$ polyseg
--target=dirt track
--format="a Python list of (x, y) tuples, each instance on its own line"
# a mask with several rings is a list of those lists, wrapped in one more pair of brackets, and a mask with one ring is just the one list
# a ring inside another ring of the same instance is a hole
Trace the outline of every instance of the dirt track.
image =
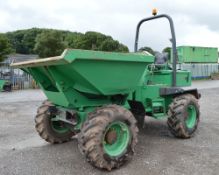
[[(0, 175), (6, 175), (17, 174), (21, 175), (46, 174), (68, 174), (75, 175), (84, 174), (89, 175), (98, 174), (103, 174), (103, 171), (98, 170), (89, 165), (79, 152), (77, 146), (77, 140), (60, 145), (51, 145), (41, 140), (35, 131), (34, 124), (34, 117), (37, 108), (45, 98), (41, 91), (37, 90), (26, 90), (14, 92), (6, 94), (0, 92)], [(113, 171), (106, 174), (133, 175), (138, 175), (147, 174), (151, 175), (166, 174), (175, 175), (180, 174), (215, 175), (219, 173), (219, 88), (215, 89), (209, 89), (201, 90), (202, 98), (200, 101), (201, 111), (201, 122), (195, 137), (187, 140), (183, 140), (177, 139), (171, 136), (168, 131), (165, 120), (159, 121), (148, 119), (146, 123), (146, 127), (139, 136), (139, 142), (137, 146), (136, 153), (133, 160), (118, 170)]]

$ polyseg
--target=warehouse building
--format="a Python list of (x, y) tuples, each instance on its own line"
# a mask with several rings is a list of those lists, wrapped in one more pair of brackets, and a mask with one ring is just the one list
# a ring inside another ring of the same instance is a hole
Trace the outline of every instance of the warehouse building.
[[(219, 72), (218, 55), (218, 48), (212, 47), (207, 47), (187, 46), (179, 46), (177, 47), (178, 59), (178, 68), (191, 71), (193, 80), (194, 79), (197, 79), (210, 78), (213, 73), (215, 73)], [(172, 56), (171, 58), (171, 63), (172, 61)]]

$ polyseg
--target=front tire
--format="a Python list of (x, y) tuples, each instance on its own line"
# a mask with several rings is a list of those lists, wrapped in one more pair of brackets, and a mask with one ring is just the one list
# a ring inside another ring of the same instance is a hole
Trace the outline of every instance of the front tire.
[(78, 138), (79, 142), (79, 148), (85, 155), (88, 161), (94, 166), (98, 168), (105, 169), (109, 171), (114, 168), (117, 168), (121, 166), (128, 160), (131, 158), (134, 152), (134, 148), (137, 143), (137, 137), (138, 129), (136, 125), (136, 121), (134, 117), (131, 112), (124, 108), (116, 105), (109, 105), (105, 107), (97, 108), (94, 112), (90, 113), (82, 128)]
[(170, 131), (175, 137), (182, 138), (191, 138), (197, 129), (199, 121), (200, 115), (198, 100), (191, 94), (184, 94), (186, 95), (181, 95), (175, 98), (174, 99), (172, 103), (169, 107), (169, 109), (168, 113), (169, 117), (167, 123)]
[(53, 144), (66, 142), (70, 140), (74, 134), (69, 128), (66, 128), (64, 124), (60, 121), (52, 121), (52, 118), (56, 117), (50, 113), (51, 109), (52, 108), (56, 107), (49, 101), (44, 101), (42, 105), (38, 108), (36, 117), (35, 118), (35, 126), (36, 130), (42, 139), (46, 140), (48, 142)]

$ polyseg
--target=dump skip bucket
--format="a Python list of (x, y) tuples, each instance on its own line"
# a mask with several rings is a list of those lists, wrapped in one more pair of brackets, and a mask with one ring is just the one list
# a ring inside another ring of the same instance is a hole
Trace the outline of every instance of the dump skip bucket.
[[(154, 61), (154, 57), (147, 55), (143, 53), (121, 53), (101, 52), (97, 51), (77, 50), (68, 49), (64, 51), (62, 55), (57, 57), (36, 60), (12, 64), (13, 68), (14, 67), (22, 68), (32, 74), (36, 81), (40, 83), (43, 87), (48, 89), (48, 84), (52, 86), (57, 89), (61, 89), (56, 85), (61, 84), (69, 88), (73, 88), (80, 92), (84, 92), (92, 94), (110, 95), (117, 94), (123, 94), (128, 93), (134, 89), (137, 85), (141, 77), (145, 70), (146, 66)], [(47, 84), (45, 81), (49, 82)]]

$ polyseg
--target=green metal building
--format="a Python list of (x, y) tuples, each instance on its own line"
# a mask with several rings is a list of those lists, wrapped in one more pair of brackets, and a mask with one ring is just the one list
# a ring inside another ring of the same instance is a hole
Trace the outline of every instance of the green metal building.
[[(212, 47), (206, 47), (188, 46), (179, 46), (177, 47), (178, 59), (178, 63), (218, 63), (218, 48)], [(172, 59), (171, 57), (171, 61), (172, 63)]]

